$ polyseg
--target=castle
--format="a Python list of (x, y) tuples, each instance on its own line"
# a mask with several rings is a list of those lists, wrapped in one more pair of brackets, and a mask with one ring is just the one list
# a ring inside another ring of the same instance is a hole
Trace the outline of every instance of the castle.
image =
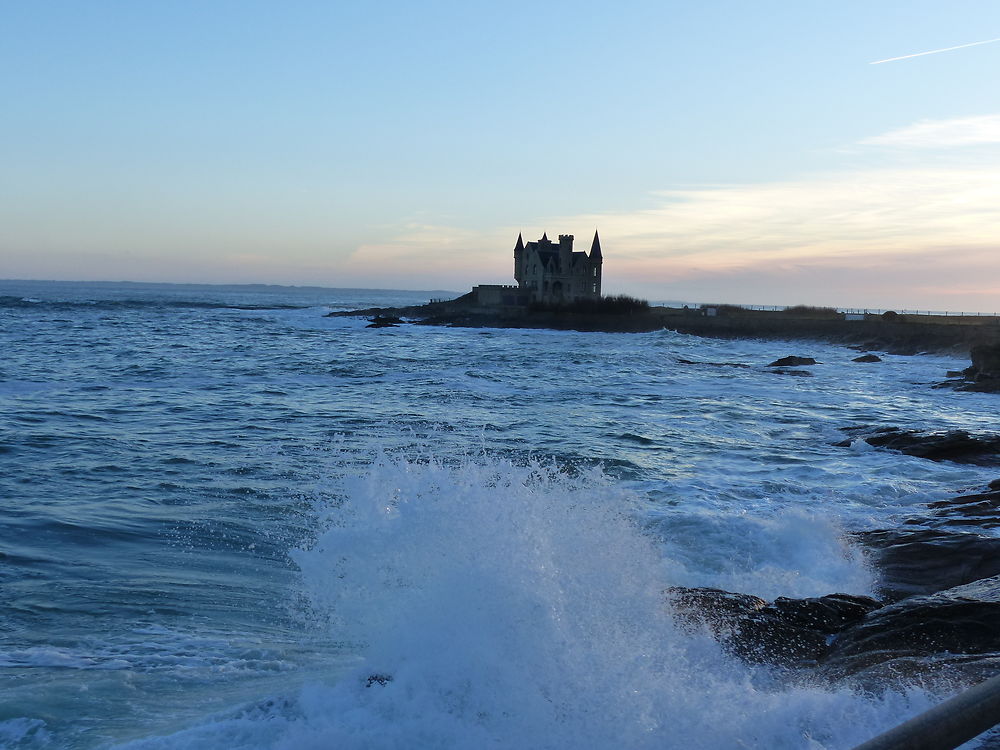
[(526, 305), (531, 303), (558, 304), (601, 298), (601, 282), (603, 260), (599, 236), (596, 230), (589, 254), (573, 251), (574, 235), (559, 235), (557, 243), (553, 243), (544, 232), (540, 240), (524, 243), (520, 232), (514, 250), (514, 276), (518, 286), (480, 285), (473, 289), (478, 304), (489, 307), (519, 305)]

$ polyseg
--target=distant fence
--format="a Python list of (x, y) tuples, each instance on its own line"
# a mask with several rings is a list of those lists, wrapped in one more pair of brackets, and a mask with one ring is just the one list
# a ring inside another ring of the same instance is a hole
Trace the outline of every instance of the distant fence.
[[(895, 312), (901, 315), (917, 315), (951, 317), (998, 317), (998, 313), (919, 310), (900, 309), (896, 310), (863, 308), (851, 308), (838, 307), (830, 308), (840, 313), (848, 314), (881, 315), (886, 312)], [(688, 303), (688, 306), (702, 308), (738, 308), (755, 311), (769, 311), (780, 312), (796, 306), (751, 305), (737, 304), (730, 304)]]

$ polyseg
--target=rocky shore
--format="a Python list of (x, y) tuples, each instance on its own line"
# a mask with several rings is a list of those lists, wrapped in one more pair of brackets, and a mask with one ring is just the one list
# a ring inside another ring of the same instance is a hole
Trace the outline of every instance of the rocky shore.
[(615, 332), (645, 332), (666, 329), (702, 336), (729, 338), (771, 338), (820, 340), (899, 354), (934, 352), (966, 353), (978, 345), (1000, 344), (1000, 318), (989, 316), (947, 316), (884, 314), (849, 315), (822, 308), (791, 308), (779, 311), (748, 310), (740, 307), (723, 305), (711, 308), (692, 308), (654, 307), (618, 313), (601, 313), (554, 309), (538, 310), (523, 307), (497, 308), (481, 307), (470, 294), (454, 300), (400, 308), (378, 308), (332, 312), (330, 316), (349, 316), (399, 320), (418, 324), (469, 327), (520, 328)]
[[(746, 662), (768, 664), (807, 678), (847, 680), (866, 690), (878, 690), (903, 680), (946, 691), (974, 684), (998, 673), (1000, 659), (1000, 539), (989, 531), (1000, 527), (1000, 479), (986, 487), (927, 505), (898, 528), (852, 532), (847, 541), (864, 549), (879, 579), (878, 598), (837, 593), (806, 599), (778, 598), (771, 603), (750, 594), (702, 588), (673, 588), (666, 593), (677, 615), (687, 627), (707, 630), (733, 654)], [(1000, 435), (973, 436), (963, 432), (925, 433), (895, 428), (876, 430), (860, 427), (847, 430), (852, 437), (839, 445), (862, 439), (877, 447), (931, 460), (1000, 466)]]

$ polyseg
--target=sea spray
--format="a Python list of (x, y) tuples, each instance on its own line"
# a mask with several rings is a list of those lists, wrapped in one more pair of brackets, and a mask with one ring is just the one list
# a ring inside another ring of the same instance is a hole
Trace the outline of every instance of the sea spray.
[(848, 747), (928, 703), (923, 693), (860, 697), (845, 689), (786, 685), (764, 668), (751, 669), (730, 658), (706, 635), (678, 630), (661, 593), (672, 582), (657, 542), (639, 523), (636, 498), (593, 468), (570, 473), (542, 463), (518, 464), (487, 458), (448, 464), (433, 460), (418, 462), (382, 457), (362, 476), (346, 477), (326, 512), (330, 526), (310, 549), (294, 553), (316, 615), (335, 639), (362, 653), (365, 662), (352, 675), (332, 685), (313, 685), (301, 695), (302, 717), (286, 726), (276, 747), (518, 747), (522, 748), (621, 747)]

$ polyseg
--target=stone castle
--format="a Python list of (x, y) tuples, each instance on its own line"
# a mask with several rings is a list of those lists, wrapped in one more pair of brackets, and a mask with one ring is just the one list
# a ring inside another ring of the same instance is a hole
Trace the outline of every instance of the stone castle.
[(559, 235), (557, 243), (552, 242), (544, 232), (540, 240), (524, 243), (520, 232), (514, 250), (514, 276), (518, 286), (484, 285), (475, 287), (473, 291), (479, 304), (488, 307), (523, 305), (534, 303), (557, 305), (581, 300), (600, 299), (603, 259), (599, 236), (596, 230), (589, 254), (573, 250), (574, 235)]

